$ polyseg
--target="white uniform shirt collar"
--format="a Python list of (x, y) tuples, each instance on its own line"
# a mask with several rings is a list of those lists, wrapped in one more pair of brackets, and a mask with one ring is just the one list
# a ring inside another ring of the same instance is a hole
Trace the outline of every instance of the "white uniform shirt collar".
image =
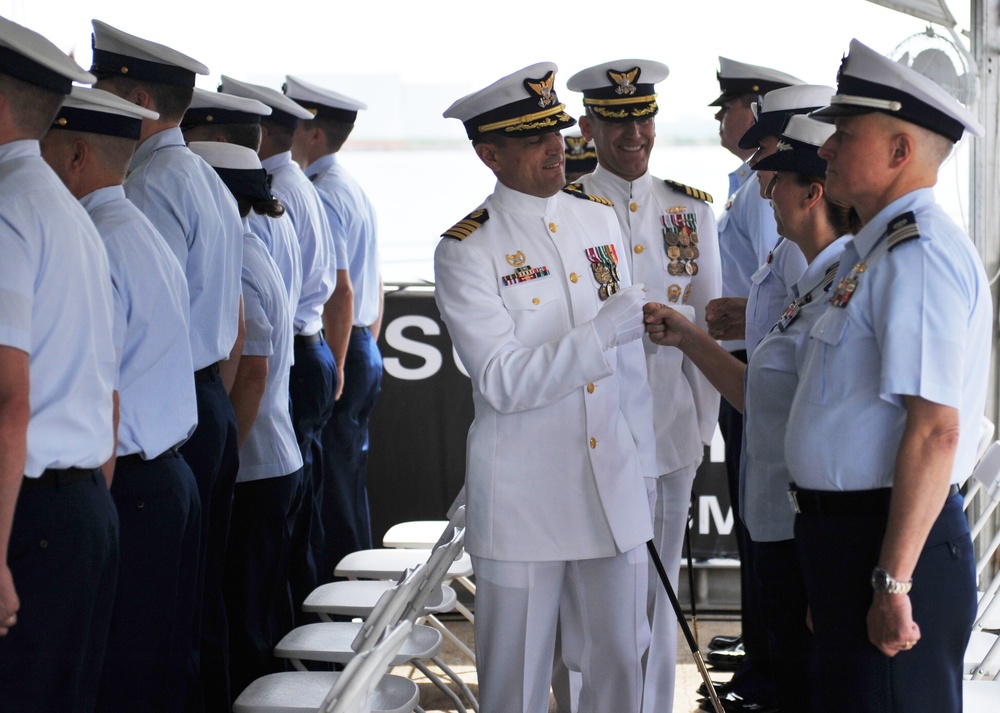
[(558, 193), (548, 198), (538, 197), (519, 192), (504, 185), (498, 181), (491, 199), (491, 203), (504, 211), (514, 214), (531, 215), (547, 215), (555, 210)]
[(598, 165), (593, 174), (594, 180), (600, 184), (604, 192), (609, 195), (602, 195), (617, 204), (621, 201), (648, 193), (652, 184), (652, 177), (648, 169), (643, 175), (632, 181), (627, 180)]
[(823, 282), (830, 265), (836, 262), (843, 250), (843, 246), (853, 237), (848, 234), (839, 237), (821, 251), (807, 267), (801, 278), (793, 285), (793, 290), (796, 297), (800, 297), (813, 291)]
[(0, 163), (22, 158), (41, 155), (39, 141), (28, 138), (27, 140), (21, 140), (13, 141), (0, 145)]
[(304, 169), (307, 176), (312, 176), (324, 174), (337, 164), (336, 153), (330, 153), (319, 158), (310, 164)]
[(854, 239), (855, 248), (863, 261), (877, 246), (886, 232), (889, 222), (903, 213), (916, 210), (923, 207), (933, 206), (935, 202), (932, 188), (921, 188), (908, 193), (892, 202), (884, 208), (860, 230)]
[(119, 200), (126, 200), (126, 196), (123, 186), (119, 184), (103, 187), (95, 190), (91, 192), (79, 199), (81, 204), (88, 213), (102, 205)]
[(138, 146), (133, 156), (129, 168), (129, 172), (133, 171), (149, 159), (156, 150), (171, 146), (186, 146), (181, 129), (178, 127), (173, 127), (157, 133), (149, 137)]
[(271, 173), (282, 166), (292, 163), (292, 158), (291, 151), (289, 150), (272, 155), (261, 161), (262, 167), (269, 173)]

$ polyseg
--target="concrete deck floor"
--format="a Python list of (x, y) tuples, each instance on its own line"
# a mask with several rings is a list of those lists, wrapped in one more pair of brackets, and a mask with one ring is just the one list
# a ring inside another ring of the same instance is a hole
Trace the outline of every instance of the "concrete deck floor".
[[(690, 713), (698, 710), (699, 698), (695, 692), (702, 681), (683, 634), (678, 632), (678, 665), (674, 709), (673, 713)], [(420, 704), (427, 713), (439, 713), (456, 711), (455, 705), (422, 674), (409, 666), (400, 666), (393, 669), (394, 674), (408, 677), (417, 682), (420, 688)], [(710, 617), (701, 615), (698, 621), (698, 639), (703, 656), (708, 653), (707, 644), (715, 635), (737, 635), (740, 630), (739, 618), (731, 615)], [(442, 660), (468, 683), (473, 694), (477, 694), (476, 672), (472, 663), (453, 646), (446, 641), (442, 651)], [(449, 618), (444, 622), (460, 639), (471, 647), (473, 640), (472, 625), (464, 619)], [(725, 681), (732, 677), (730, 672), (713, 671), (709, 669), (714, 680)], [(556, 713), (555, 702), (550, 703), (550, 713)], [(432, 666), (436, 673), (441, 673)]]

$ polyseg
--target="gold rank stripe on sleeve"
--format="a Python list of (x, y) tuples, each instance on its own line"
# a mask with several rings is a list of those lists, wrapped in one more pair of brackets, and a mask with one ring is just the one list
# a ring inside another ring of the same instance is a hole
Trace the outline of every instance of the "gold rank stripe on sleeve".
[(698, 199), (710, 204), (713, 203), (713, 198), (710, 194), (706, 192), (666, 178), (663, 182), (668, 186), (679, 192), (683, 193), (690, 197)]
[(478, 209), (468, 215), (455, 225), (440, 236), (443, 238), (451, 238), (459, 240), (463, 240), (487, 221), (489, 217), (487, 209)]
[(606, 198), (588, 194), (583, 191), (583, 187), (581, 183), (572, 183), (567, 185), (563, 188), (563, 192), (578, 198), (587, 200), (601, 204), (606, 206), (613, 207), (614, 205), (612, 201)]
[(887, 245), (889, 252), (902, 243), (919, 238), (920, 234), (918, 226), (913, 212), (906, 212), (890, 221), (888, 226)]

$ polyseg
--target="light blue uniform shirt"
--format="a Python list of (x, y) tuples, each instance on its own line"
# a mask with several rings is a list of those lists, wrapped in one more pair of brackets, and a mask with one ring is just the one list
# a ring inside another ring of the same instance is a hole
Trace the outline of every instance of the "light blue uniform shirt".
[(746, 309), (745, 335), (748, 358), (789, 304), (795, 297), (792, 288), (806, 271), (807, 263), (800, 249), (789, 240), (780, 239), (765, 261), (751, 277), (751, 286)]
[(294, 315), (294, 334), (307, 336), (317, 333), (322, 327), (323, 307), (332, 294), (336, 284), (336, 261), (334, 239), (325, 211), (315, 188), (297, 164), (293, 162), (290, 151), (277, 154), (262, 160), (262, 165), (272, 177), (271, 191), (283, 204), (292, 223), (299, 242), (302, 266), (302, 285), (298, 306)]
[(242, 225), (234, 198), (213, 169), (185, 146), (180, 128), (171, 128), (150, 136), (136, 149), (124, 187), (126, 195), (154, 225), (178, 260), (187, 278), (190, 298), (190, 344), (194, 369), (199, 370), (228, 357), (237, 337), (242, 251)]
[(0, 310), (0, 344), (29, 354), (30, 419), (27, 429), (27, 453), (24, 474), (29, 477), (40, 477), (47, 468), (96, 468), (110, 458), (113, 449), (112, 394), (117, 367), (112, 338), (113, 302), (109, 265), (103, 244), (85, 211), (43, 160), (36, 140), (21, 140), (0, 145)]
[(98, 230), (107, 251), (114, 297), (114, 343), (120, 363), (116, 387), (119, 393), (118, 456), (138, 454), (149, 460), (187, 439), (197, 426), (197, 407), (188, 332), (189, 297), (186, 279), (175, 257), (148, 219), (126, 197), (121, 185), (99, 188), (80, 199)]
[(242, 282), (244, 304), (245, 338), (242, 355), (267, 357), (268, 369), (265, 390), (256, 418), (240, 452), (240, 464), (237, 483), (289, 475), (302, 467), (302, 459), (292, 425), (288, 403), (289, 373), (292, 355), (292, 320), (279, 270), (261, 240), (250, 232), (245, 224)]
[(293, 314), (297, 308), (301, 294), (302, 284), (302, 261), (300, 248), (293, 224), (288, 214), (275, 218), (251, 212), (249, 218), (250, 230), (261, 239), (278, 268), (289, 299), (290, 308)]
[(787, 496), (790, 479), (784, 455), (783, 436), (787, 427), (790, 408), (798, 383), (798, 370), (801, 365), (810, 329), (822, 313), (829, 296), (824, 278), (839, 258), (850, 236), (843, 236), (825, 248), (808, 267), (797, 284), (792, 286), (793, 299), (800, 306), (797, 316), (788, 322), (783, 331), (778, 326), (765, 335), (749, 360), (745, 380), (744, 458), (741, 465), (740, 500), (743, 504), (742, 515), (752, 539), (758, 543), (793, 539), (794, 515)]
[[(718, 222), (718, 228), (722, 274), (722, 296), (740, 297), (747, 298), (750, 293), (752, 275), (766, 260), (768, 254), (774, 247), (778, 239), (773, 213), (769, 202), (760, 196), (758, 183), (752, 170), (745, 163), (730, 175), (730, 198)], [(721, 341), (722, 346), (730, 351), (747, 348), (744, 340)]]
[[(919, 189), (901, 197), (879, 212), (844, 249), (837, 280), (855, 271), (858, 283), (846, 307), (828, 306), (811, 331), (799, 388), (793, 403), (786, 438), (786, 455), (793, 480), (802, 488), (820, 490), (860, 490), (892, 486), (896, 458), (907, 416), (903, 396), (915, 396), (959, 410), (961, 432), (951, 482), (955, 484), (968, 476), (973, 468), (985, 400), (993, 329), (991, 296), (981, 261), (970, 240), (935, 203), (932, 189)], [(915, 215), (920, 238), (901, 243), (888, 252), (886, 236), (889, 223), (911, 210)]]
[[(318, 159), (306, 168), (305, 173), (313, 182), (322, 200), (338, 249), (337, 268), (349, 270), (354, 294), (354, 326), (371, 326), (378, 318), (380, 301), (380, 272), (377, 242), (377, 225), (374, 209), (360, 185), (339, 163), (335, 154), (329, 154)], [(341, 243), (344, 245), (344, 254), (339, 253)]]

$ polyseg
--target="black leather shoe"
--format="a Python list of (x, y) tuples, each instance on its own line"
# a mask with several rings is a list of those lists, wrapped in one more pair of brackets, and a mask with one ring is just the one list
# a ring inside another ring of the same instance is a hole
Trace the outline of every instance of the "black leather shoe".
[(724, 636), (720, 635), (712, 638), (708, 645), (708, 650), (713, 651), (734, 646), (742, 641), (742, 635), (732, 636)]
[(746, 655), (743, 642), (740, 642), (732, 647), (709, 652), (705, 658), (708, 663), (721, 670), (735, 670), (742, 662)]
[[(729, 693), (732, 687), (732, 682), (723, 682), (713, 681), (713, 686), (717, 696), (722, 697)], [(709, 696), (708, 690), (705, 683), (703, 681), (696, 692), (700, 697), (708, 698)]]
[[(749, 701), (734, 693), (730, 692), (724, 697), (720, 697), (720, 700), (726, 713), (777, 713), (777, 708), (771, 705), (757, 703)], [(714, 708), (711, 700), (706, 698), (699, 705), (700, 710), (710, 713), (714, 713)]]

